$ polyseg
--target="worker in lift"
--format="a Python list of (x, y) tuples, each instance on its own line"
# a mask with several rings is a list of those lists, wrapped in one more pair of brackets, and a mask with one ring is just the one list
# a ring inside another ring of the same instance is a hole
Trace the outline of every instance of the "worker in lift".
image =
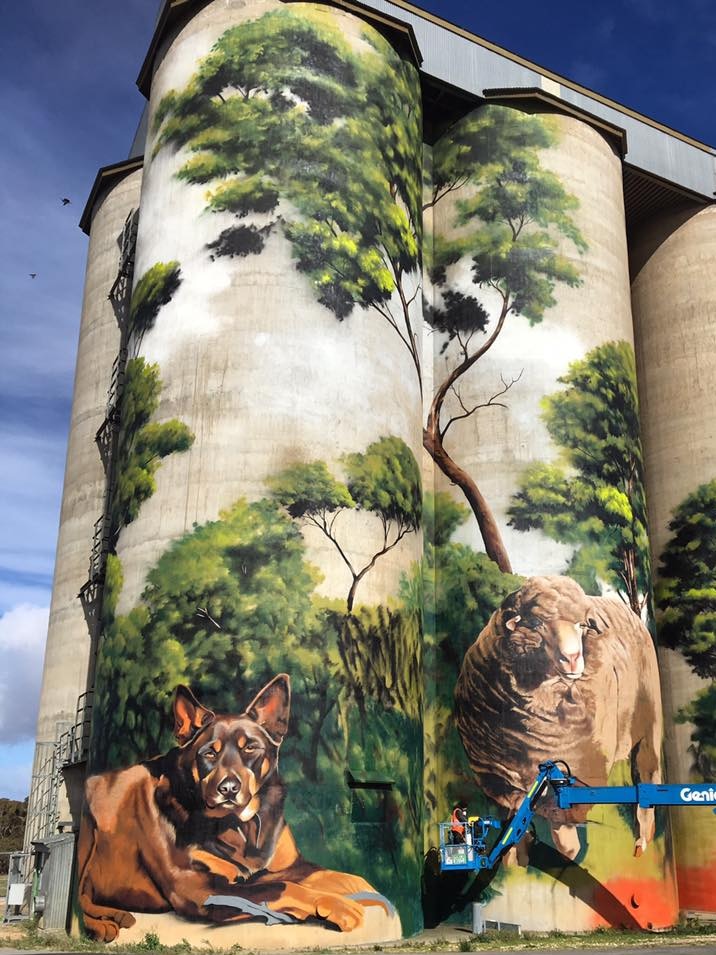
[(453, 845), (462, 844), (466, 843), (466, 826), (468, 819), (467, 808), (459, 803), (456, 803), (453, 809), (451, 819), (450, 840)]

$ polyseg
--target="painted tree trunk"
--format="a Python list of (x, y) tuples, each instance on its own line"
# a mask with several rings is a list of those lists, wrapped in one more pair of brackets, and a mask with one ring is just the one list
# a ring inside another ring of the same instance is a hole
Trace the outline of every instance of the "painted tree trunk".
[(424, 430), (423, 443), (426, 450), (440, 470), (450, 482), (460, 488), (473, 512), (478, 525), (486, 553), (490, 559), (496, 563), (501, 572), (508, 574), (512, 573), (512, 567), (497, 523), (488, 503), (473, 478), (450, 457), (436, 431), (435, 425)]

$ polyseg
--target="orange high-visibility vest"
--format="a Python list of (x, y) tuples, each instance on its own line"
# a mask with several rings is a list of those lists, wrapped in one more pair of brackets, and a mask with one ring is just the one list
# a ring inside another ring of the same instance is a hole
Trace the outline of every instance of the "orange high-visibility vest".
[(451, 818), (451, 830), (459, 835), (464, 836), (465, 828), (458, 815), (459, 809), (454, 809)]

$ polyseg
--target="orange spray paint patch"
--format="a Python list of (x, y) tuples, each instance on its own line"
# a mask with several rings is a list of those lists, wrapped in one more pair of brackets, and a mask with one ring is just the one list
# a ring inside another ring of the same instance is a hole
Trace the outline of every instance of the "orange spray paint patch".
[[(624, 878), (610, 880), (603, 885), (604, 894), (612, 900), (612, 908), (618, 909), (622, 915), (623, 921), (613, 919), (609, 921), (605, 918), (595, 915), (592, 928), (607, 926), (650, 929), (671, 927), (678, 921), (679, 907), (674, 901), (675, 893), (670, 884), (672, 880), (668, 876), (665, 880)], [(665, 891), (668, 883), (669, 889)]]
[(680, 905), (682, 909), (690, 909), (708, 912), (716, 912), (716, 866), (691, 866), (677, 865), (677, 874)]

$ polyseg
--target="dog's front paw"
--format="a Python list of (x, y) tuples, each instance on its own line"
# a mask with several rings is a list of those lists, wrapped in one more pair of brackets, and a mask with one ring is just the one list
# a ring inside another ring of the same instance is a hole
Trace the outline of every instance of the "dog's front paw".
[(245, 881), (251, 876), (251, 871), (239, 862), (235, 860), (228, 860), (209, 851), (196, 848), (191, 851), (192, 867), (201, 871), (207, 871), (225, 884), (234, 885)]
[(136, 919), (131, 913), (117, 910), (110, 915), (96, 918), (83, 913), (83, 918), (86, 928), (97, 941), (108, 943), (114, 941), (122, 928), (128, 928), (135, 924)]
[(326, 894), (317, 898), (315, 904), (316, 915), (334, 924), (342, 931), (350, 931), (360, 926), (364, 919), (364, 908), (357, 902), (332, 894)]

